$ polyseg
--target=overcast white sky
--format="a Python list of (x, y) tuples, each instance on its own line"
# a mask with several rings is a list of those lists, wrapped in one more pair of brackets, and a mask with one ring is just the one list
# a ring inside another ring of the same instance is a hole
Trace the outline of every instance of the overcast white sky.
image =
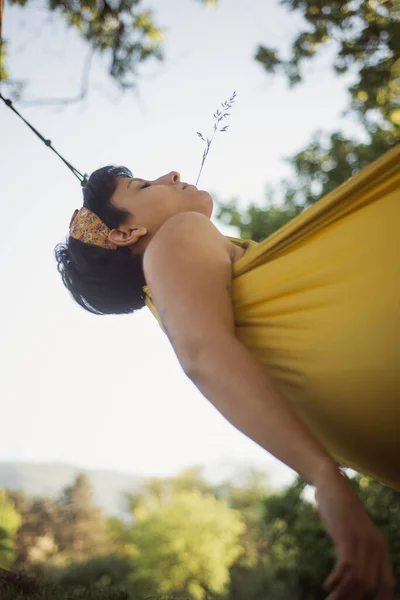
[[(55, 267), (52, 248), (65, 237), (72, 211), (82, 205), (79, 182), (9, 109), (0, 103), (0, 192), (2, 233), (0, 243), (1, 310), (0, 315), (0, 395), (2, 404), (0, 428), (0, 460), (60, 461), (90, 467), (104, 467), (146, 475), (170, 475), (193, 463), (209, 463), (226, 457), (264, 467), (276, 484), (290, 480), (291, 472), (227, 423), (183, 374), (166, 338), (146, 308), (135, 316), (96, 317), (75, 306), (64, 289)], [(173, 169), (180, 171), (183, 180), (195, 182), (203, 149), (195, 131), (211, 132), (213, 111), (236, 90), (238, 99), (232, 111), (230, 131), (216, 138), (199, 183), (219, 199), (263, 202), (266, 183), (274, 184), (291, 171), (283, 159), (304, 146), (316, 129), (332, 130), (338, 126), (352, 132), (356, 126), (341, 116), (348, 100), (344, 80), (336, 77), (331, 69), (329, 52), (307, 66), (307, 82), (291, 91), (283, 79), (268, 77), (252, 57), (259, 42), (286, 50), (303, 23), (298, 15), (290, 15), (274, 0), (222, 0), (216, 9), (207, 9), (194, 0), (151, 0), (144, 5), (154, 9), (156, 22), (164, 28), (166, 61), (144, 68), (137, 92), (122, 97), (104, 73), (104, 63), (93, 62), (90, 94), (85, 102), (64, 109), (30, 107), (14, 104), (74, 166), (85, 173), (109, 163), (128, 165), (138, 177), (154, 178)], [(49, 17), (42, 2), (34, 1), (23, 10), (6, 5), (3, 36), (9, 41), (9, 68), (14, 79), (29, 79), (25, 99), (72, 96), (77, 94), (86, 49), (72, 30), (64, 28), (57, 17)]]

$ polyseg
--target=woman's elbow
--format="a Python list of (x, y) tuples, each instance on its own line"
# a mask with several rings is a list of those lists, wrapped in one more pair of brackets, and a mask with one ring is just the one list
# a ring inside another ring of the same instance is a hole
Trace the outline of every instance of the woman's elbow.
[(228, 355), (230, 350), (234, 344), (238, 342), (237, 338), (229, 334), (221, 333), (217, 335), (211, 335), (187, 347), (184, 352), (177, 355), (184, 372), (188, 378), (196, 384), (208, 374), (214, 372), (223, 357)]

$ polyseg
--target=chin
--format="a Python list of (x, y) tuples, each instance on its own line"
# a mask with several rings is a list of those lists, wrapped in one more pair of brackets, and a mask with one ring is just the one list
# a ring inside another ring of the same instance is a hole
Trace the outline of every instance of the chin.
[(201, 194), (202, 198), (202, 207), (205, 215), (211, 218), (211, 217), (213, 210), (213, 200), (211, 196), (208, 192), (204, 191), (200, 191), (199, 193)]

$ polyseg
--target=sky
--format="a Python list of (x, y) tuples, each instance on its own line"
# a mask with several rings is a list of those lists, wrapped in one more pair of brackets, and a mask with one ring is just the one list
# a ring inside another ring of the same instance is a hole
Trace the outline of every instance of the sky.
[[(134, 315), (98, 317), (76, 306), (64, 288), (56, 269), (52, 248), (65, 239), (72, 211), (82, 205), (80, 184), (61, 162), (2, 102), (0, 106), (0, 191), (2, 234), (0, 241), (1, 310), (0, 315), (0, 397), (2, 406), (0, 428), (0, 460), (70, 463), (82, 467), (114, 469), (139, 475), (168, 476), (192, 464), (217, 465), (229, 460), (266, 470), (272, 485), (282, 485), (293, 479), (293, 472), (231, 426), (185, 376), (168, 341), (147, 308)], [(14, 105), (82, 173), (110, 163), (127, 165), (139, 177), (152, 179), (176, 169), (184, 181), (195, 182), (204, 150), (196, 132), (211, 134), (214, 110), (236, 90), (237, 100), (231, 112), (229, 131), (214, 139), (199, 185), (210, 192), (215, 200), (239, 199), (243, 208), (251, 201), (263, 205), (267, 184), (274, 185), (292, 172), (285, 158), (306, 146), (315, 130), (357, 132), (357, 126), (342, 114), (348, 102), (346, 86), (350, 78), (339, 78), (332, 72), (330, 50), (305, 66), (305, 83), (290, 90), (284, 78), (268, 76), (253, 58), (258, 44), (276, 47), (286, 56), (292, 41), (304, 23), (299, 15), (287, 13), (276, 0), (221, 0), (214, 10), (194, 0), (152, 0), (142, 5), (153, 9), (155, 22), (163, 28), (165, 61), (141, 67), (137, 90), (122, 94), (106, 75), (106, 60), (93, 60), (88, 97), (83, 102), (62, 107), (30, 105), (34, 100), (77, 96), (87, 48), (75, 32), (46, 10), (44, 0), (36, 0), (23, 9), (6, 5), (3, 29), (9, 52), (8, 68), (13, 79), (27, 81), (23, 101)], [(236, 231), (213, 221), (225, 235), (236, 235)], [(7, 97), (6, 85), (0, 91)]]

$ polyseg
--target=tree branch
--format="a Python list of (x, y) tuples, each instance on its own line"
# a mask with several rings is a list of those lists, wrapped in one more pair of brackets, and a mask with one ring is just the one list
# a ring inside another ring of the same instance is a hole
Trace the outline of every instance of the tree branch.
[(75, 96), (67, 98), (59, 98), (39, 99), (27, 101), (20, 101), (20, 104), (26, 106), (62, 106), (74, 104), (81, 102), (85, 99), (88, 93), (92, 59), (94, 54), (94, 50), (92, 47), (88, 53), (85, 60), (81, 80), (81, 88), (79, 93)]

